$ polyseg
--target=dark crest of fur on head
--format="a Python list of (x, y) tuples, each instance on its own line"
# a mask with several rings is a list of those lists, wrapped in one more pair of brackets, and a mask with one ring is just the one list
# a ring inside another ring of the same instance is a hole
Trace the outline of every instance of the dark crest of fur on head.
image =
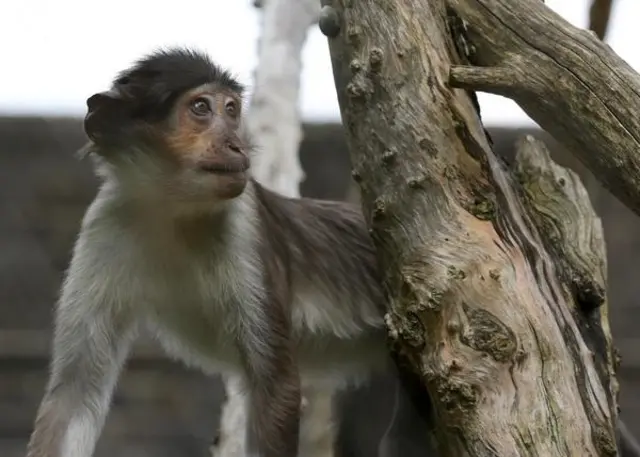
[[(228, 71), (213, 62), (206, 53), (181, 47), (156, 50), (137, 61), (129, 68), (119, 73), (114, 80), (110, 91), (96, 94), (87, 100), (89, 110), (85, 119), (85, 132), (89, 117), (95, 122), (97, 116), (99, 129), (122, 133), (135, 131), (147, 123), (156, 123), (166, 119), (177, 99), (187, 91), (208, 83), (214, 84), (220, 90), (226, 90), (236, 93), (241, 99), (245, 87)], [(94, 143), (91, 141), (77, 152), (81, 159), (98, 151)], [(94, 98), (93, 107), (89, 102)]]
[(185, 92), (206, 83), (214, 83), (225, 89), (232, 91), (242, 96), (245, 87), (227, 71), (213, 62), (205, 53), (185, 48), (171, 48), (158, 50), (140, 59), (130, 68), (120, 73), (113, 83), (113, 87), (121, 92), (123, 97), (135, 103), (135, 115), (143, 117), (149, 120), (164, 118), (168, 113), (176, 98)]

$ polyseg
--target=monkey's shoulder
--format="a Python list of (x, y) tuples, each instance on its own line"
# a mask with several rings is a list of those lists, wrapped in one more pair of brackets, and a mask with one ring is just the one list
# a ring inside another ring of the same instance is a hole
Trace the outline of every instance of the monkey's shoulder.
[(368, 252), (374, 252), (363, 215), (357, 206), (346, 202), (308, 198), (288, 198), (257, 185), (256, 192), (259, 213), (267, 231), (279, 233), (290, 243), (311, 246), (337, 247), (346, 244), (356, 244), (356, 250), (364, 250)]
[(318, 344), (316, 337), (351, 340), (367, 330), (381, 327), (385, 301), (381, 288), (375, 252), (364, 219), (356, 206), (343, 202), (305, 198), (288, 198), (265, 189), (258, 188), (256, 194), (259, 212), (264, 232), (270, 234), (268, 240), (275, 255), (283, 257), (290, 270), (293, 296), (292, 320), (295, 330)]

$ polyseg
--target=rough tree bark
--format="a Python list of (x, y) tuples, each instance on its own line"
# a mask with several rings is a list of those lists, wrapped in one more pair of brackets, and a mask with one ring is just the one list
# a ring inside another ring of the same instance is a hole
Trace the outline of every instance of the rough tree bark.
[[(528, 136), (519, 143), (514, 174), (520, 185), (521, 195), (529, 214), (542, 236), (547, 249), (554, 255), (566, 293), (573, 296), (575, 306), (571, 310), (590, 349), (594, 354), (594, 360), (603, 383), (609, 382), (612, 394), (617, 395), (619, 388), (614, 372), (620, 362), (619, 355), (613, 344), (608, 321), (608, 305), (606, 301), (606, 252), (602, 225), (592, 208), (588, 192), (576, 174), (555, 164), (545, 146)], [(640, 445), (623, 422), (619, 421), (617, 426), (619, 451), (622, 457), (640, 457)], [(599, 308), (592, 305), (602, 302)]]
[(522, 201), (548, 252), (553, 256), (557, 273), (572, 314), (592, 354), (598, 374), (610, 394), (609, 403), (613, 413), (617, 413), (617, 399), (619, 388), (615, 371), (619, 363), (619, 357), (613, 344), (608, 319), (608, 307), (606, 291), (606, 249), (602, 225), (591, 204), (588, 193), (577, 174), (554, 163), (547, 148), (539, 141), (527, 136), (517, 146), (514, 174)]
[[(255, 178), (266, 186), (285, 195), (298, 196), (303, 173), (298, 159), (298, 150), (301, 139), (301, 125), (298, 106), (302, 51), (309, 27), (317, 21), (319, 6), (316, 0), (268, 0), (255, 3), (261, 10), (262, 31), (259, 46), (259, 60), (254, 79), (254, 90), (248, 111), (247, 127), (257, 147), (252, 168)], [(300, 443), (301, 454), (305, 457), (332, 457), (335, 434), (333, 424), (333, 391), (313, 386), (304, 386)], [(246, 398), (237, 379), (224, 379), (227, 399), (223, 405), (219, 431), (211, 449), (212, 457), (245, 457), (244, 442), (246, 426)]]
[[(555, 23), (537, 24), (541, 16), (551, 17), (540, 0), (503, 1), (441, 0), (326, 0), (319, 23), (329, 40), (338, 98), (354, 166), (353, 177), (360, 184), (362, 204), (385, 276), (390, 304), (387, 320), (392, 348), (421, 378), (433, 402), (436, 435), (442, 456), (615, 456), (616, 388), (614, 358), (605, 304), (603, 247), (599, 222), (590, 207), (583, 186), (568, 172), (561, 186), (544, 185), (545, 180), (560, 181), (560, 175), (544, 154), (519, 153), (519, 186), (493, 152), (478, 117), (477, 105), (467, 92), (449, 87), (451, 64), (463, 62), (457, 50), (469, 55), (479, 39), (487, 56), (503, 55), (499, 68), (453, 67), (450, 80), (473, 87), (509, 88), (517, 101), (539, 115), (536, 120), (573, 147), (589, 164), (603, 168), (608, 183), (638, 209), (640, 204), (635, 178), (640, 160), (628, 153), (636, 141), (628, 128), (637, 121), (620, 113), (634, 102), (616, 108), (612, 99), (620, 92), (605, 90), (579, 71), (588, 72), (581, 59), (572, 66), (540, 56), (552, 43), (571, 57), (578, 45), (551, 27)], [(590, 75), (614, 64), (622, 65), (628, 79), (638, 79), (627, 66), (586, 33), (570, 35), (598, 50), (606, 62), (589, 60)], [(536, 51), (525, 47), (522, 35), (535, 28)], [(605, 157), (596, 149), (615, 135), (619, 141)], [(509, 8), (528, 12), (513, 26), (506, 15)], [(632, 84), (616, 76), (609, 88), (628, 88)], [(552, 107), (563, 107), (566, 119), (549, 118)], [(471, 44), (459, 16), (474, 26)], [(509, 46), (499, 40), (501, 28), (513, 36)], [(584, 85), (600, 97), (583, 100)], [(559, 87), (571, 88), (565, 93), (556, 93)], [(609, 118), (607, 126), (596, 121)], [(549, 81), (544, 93), (541, 81)], [(554, 99), (539, 99), (541, 93)]]

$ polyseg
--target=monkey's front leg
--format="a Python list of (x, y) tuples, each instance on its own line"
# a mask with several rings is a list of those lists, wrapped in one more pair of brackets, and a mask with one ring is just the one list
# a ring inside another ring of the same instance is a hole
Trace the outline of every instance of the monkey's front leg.
[(245, 334), (243, 345), (247, 375), (246, 381), (249, 395), (248, 402), (247, 457), (296, 457), (298, 453), (299, 437), (301, 389), (298, 368), (288, 320), (284, 315), (282, 307), (264, 309), (263, 318), (254, 323)]
[(49, 381), (36, 418), (35, 428), (28, 445), (27, 457), (91, 457), (108, 410), (113, 390), (131, 341), (132, 327), (123, 316), (117, 316), (113, 307), (106, 303), (98, 303), (86, 296), (86, 291), (73, 291), (67, 290), (56, 313), (56, 321)]

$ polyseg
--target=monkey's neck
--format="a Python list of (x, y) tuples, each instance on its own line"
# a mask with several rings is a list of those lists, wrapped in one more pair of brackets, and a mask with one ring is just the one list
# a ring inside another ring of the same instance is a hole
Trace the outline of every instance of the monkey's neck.
[(123, 186), (117, 181), (107, 181), (101, 191), (104, 198), (113, 202), (120, 218), (125, 221), (126, 225), (134, 230), (139, 230), (142, 237), (157, 238), (160, 243), (168, 242), (167, 240), (181, 241), (195, 248), (205, 243), (217, 242), (224, 244), (230, 236), (236, 238), (257, 233), (255, 229), (259, 223), (255, 195), (255, 184), (251, 179), (242, 195), (223, 202), (213, 200), (184, 201), (183, 199), (175, 200), (161, 193), (154, 195), (148, 195)]

